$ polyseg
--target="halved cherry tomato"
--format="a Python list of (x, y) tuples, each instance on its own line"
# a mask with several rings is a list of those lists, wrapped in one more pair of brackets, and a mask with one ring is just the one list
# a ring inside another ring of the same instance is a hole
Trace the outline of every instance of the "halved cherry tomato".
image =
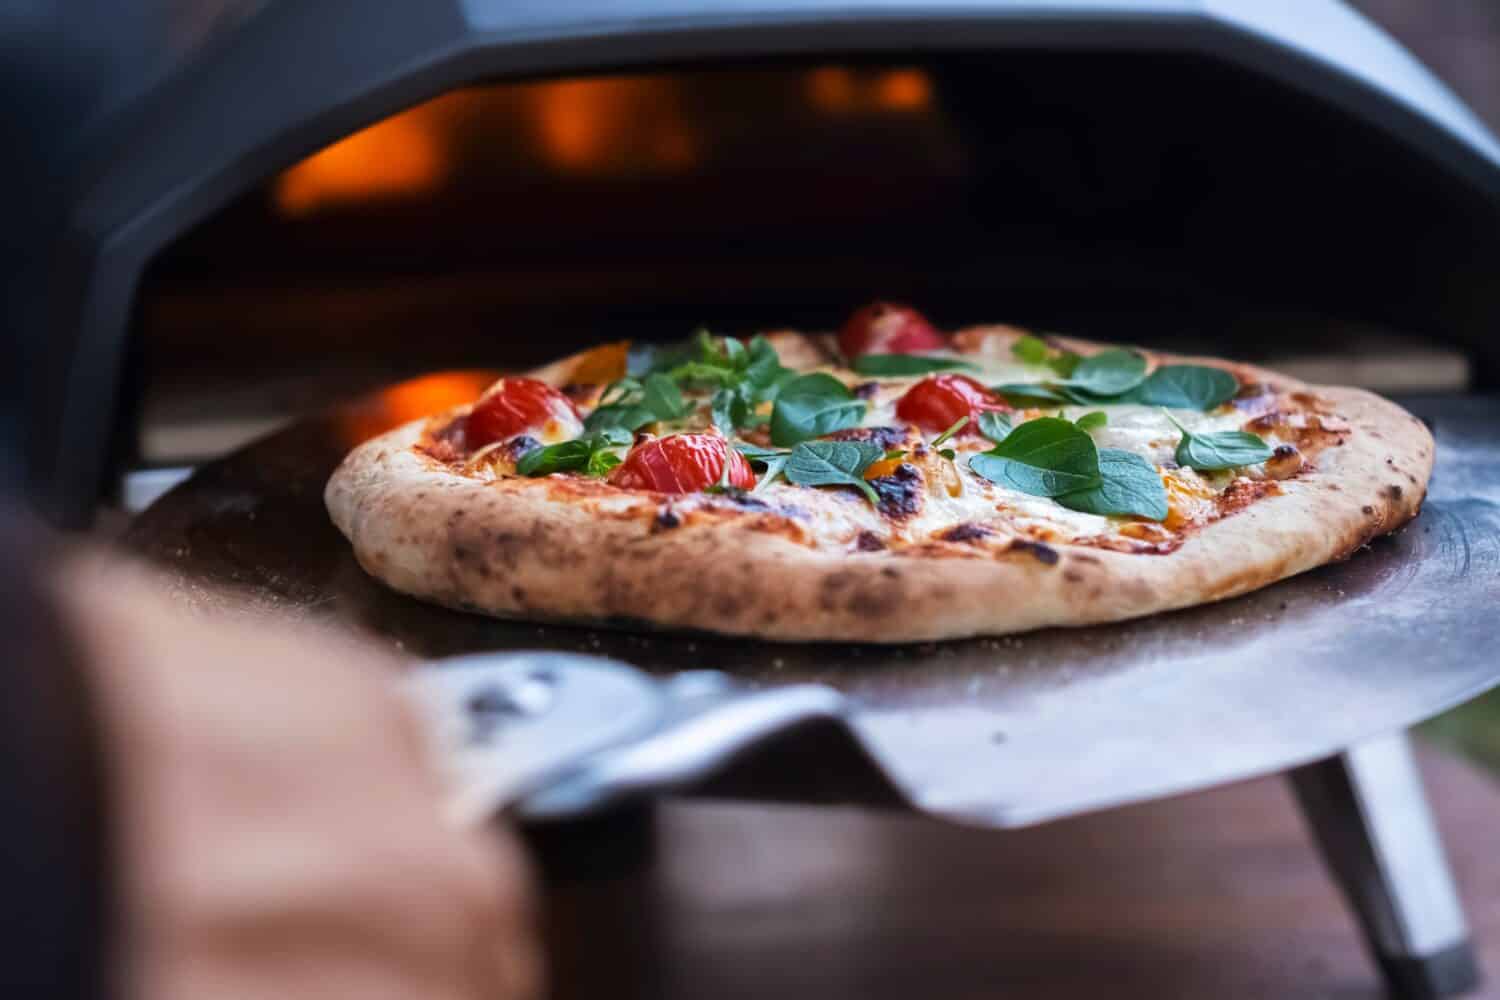
[(610, 474), (609, 481), (616, 486), (677, 494), (697, 492), (719, 483), (724, 474), (725, 462), (729, 463), (727, 485), (747, 489), (755, 486), (756, 478), (747, 460), (721, 437), (715, 435), (686, 433), (648, 439), (634, 446), (620, 465)]
[(467, 422), (467, 442), (472, 449), (527, 433), (546, 443), (578, 437), (583, 431), (582, 420), (574, 404), (557, 389), (536, 379), (521, 377), (507, 377), (498, 382), (472, 409)]
[(877, 301), (858, 310), (845, 322), (838, 335), (839, 348), (846, 358), (852, 360), (864, 354), (902, 354), (942, 349), (949, 346), (947, 338), (935, 328), (917, 311), (911, 307)]
[(927, 377), (907, 391), (896, 403), (896, 413), (899, 418), (928, 431), (943, 432), (964, 416), (970, 417), (970, 423), (963, 428), (964, 433), (976, 433), (979, 414), (986, 411), (1005, 411), (1011, 408), (998, 396), (973, 378), (958, 373), (943, 373)]

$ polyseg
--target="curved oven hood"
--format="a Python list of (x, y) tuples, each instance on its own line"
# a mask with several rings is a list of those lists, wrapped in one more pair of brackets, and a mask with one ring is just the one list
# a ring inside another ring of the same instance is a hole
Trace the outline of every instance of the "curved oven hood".
[(203, 44), (182, 67), (94, 130), (96, 155), (84, 154), (55, 266), (43, 340), (49, 376), (33, 414), (28, 461), (37, 504), (65, 525), (87, 524), (105, 478), (118, 407), (132, 308), (144, 269), (161, 249), (239, 195), (295, 161), (364, 125), (458, 86), (481, 81), (752, 58), (880, 53), (915, 59), (945, 52), (1017, 50), (1182, 53), (1236, 68), (1363, 123), (1410, 155), (1418, 183), (1483, 206), (1483, 217), (1500, 216), (1500, 148), (1464, 105), (1399, 45), (1336, 0), (941, 0), (780, 0), (729, 0), (706, 10), (692, 1), (431, 0), (385, 5), (376, 19), (361, 0), (320, 0), (316, 3), (273, 2)]

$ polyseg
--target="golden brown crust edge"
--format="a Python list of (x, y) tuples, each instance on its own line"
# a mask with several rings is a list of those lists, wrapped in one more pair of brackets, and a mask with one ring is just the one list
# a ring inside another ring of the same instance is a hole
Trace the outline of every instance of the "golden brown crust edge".
[[(448, 605), (507, 617), (577, 621), (626, 620), (774, 639), (879, 642), (923, 641), (1114, 621), (1234, 596), (1349, 555), (1373, 538), (1403, 525), (1419, 511), (1434, 458), (1433, 439), (1421, 422), (1394, 404), (1359, 389), (1302, 386), (1328, 402), (1353, 428), (1345, 445), (1324, 451), (1316, 470), (1282, 483), (1282, 491), (1197, 531), (1170, 555), (1129, 554), (1066, 544), (1020, 547), (1008, 553), (944, 559), (897, 552), (861, 553), (815, 550), (758, 526), (756, 518), (692, 518), (666, 531), (653, 518), (660, 501), (646, 496), (622, 501), (623, 507), (601, 515), (589, 505), (556, 501), (557, 484), (544, 480), (482, 482), (457, 477), (412, 451), (423, 422), (407, 425), (362, 445), (349, 455), (329, 482), (325, 501), (364, 569), (401, 592)], [(1297, 388), (1293, 380), (1248, 366), (1214, 361), (1249, 378), (1270, 378)], [(1070, 340), (1069, 346), (1095, 350), (1099, 345)]]

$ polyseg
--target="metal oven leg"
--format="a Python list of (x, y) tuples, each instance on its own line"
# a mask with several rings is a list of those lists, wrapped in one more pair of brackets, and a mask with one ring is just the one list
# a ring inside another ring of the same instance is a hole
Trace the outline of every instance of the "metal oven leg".
[(1290, 781), (1326, 863), (1359, 917), (1368, 941), (1394, 995), (1403, 998), (1437, 998), (1462, 992), (1478, 984), (1478, 971), (1461, 908), (1405, 733), (1399, 733), (1358, 745), (1333, 758), (1290, 771)]

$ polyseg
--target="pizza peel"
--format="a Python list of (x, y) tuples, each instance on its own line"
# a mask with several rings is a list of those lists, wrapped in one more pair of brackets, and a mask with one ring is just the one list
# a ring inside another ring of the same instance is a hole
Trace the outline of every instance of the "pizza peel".
[[(673, 677), (703, 670), (723, 671), (741, 696), (792, 689), (811, 699), (825, 732), (792, 755), (772, 748), (713, 764), (733, 767), (712, 789), (773, 799), (903, 803), (916, 810), (989, 826), (1017, 826), (1118, 804), (1184, 792), (1322, 759), (1361, 741), (1405, 728), (1500, 683), (1496, 614), (1500, 611), (1500, 442), (1493, 434), (1500, 402), (1472, 397), (1415, 398), (1402, 401), (1433, 427), (1438, 443), (1437, 467), (1425, 511), (1412, 525), (1339, 563), (1230, 601), (1116, 625), (1050, 630), (1020, 636), (901, 646), (767, 643), (743, 639), (502, 621), (440, 609), (391, 592), (364, 574), (322, 508), (322, 485), (351, 446), (410, 417), (412, 402), (431, 403), (419, 380), (364, 399), (280, 431), (198, 471), (137, 517), (124, 544), (164, 568), (184, 601), (198, 607), (333, 623), (422, 660), (501, 650), (546, 650), (611, 657), (668, 683), (652, 685), (671, 695)], [(837, 711), (811, 691), (842, 694)]]

